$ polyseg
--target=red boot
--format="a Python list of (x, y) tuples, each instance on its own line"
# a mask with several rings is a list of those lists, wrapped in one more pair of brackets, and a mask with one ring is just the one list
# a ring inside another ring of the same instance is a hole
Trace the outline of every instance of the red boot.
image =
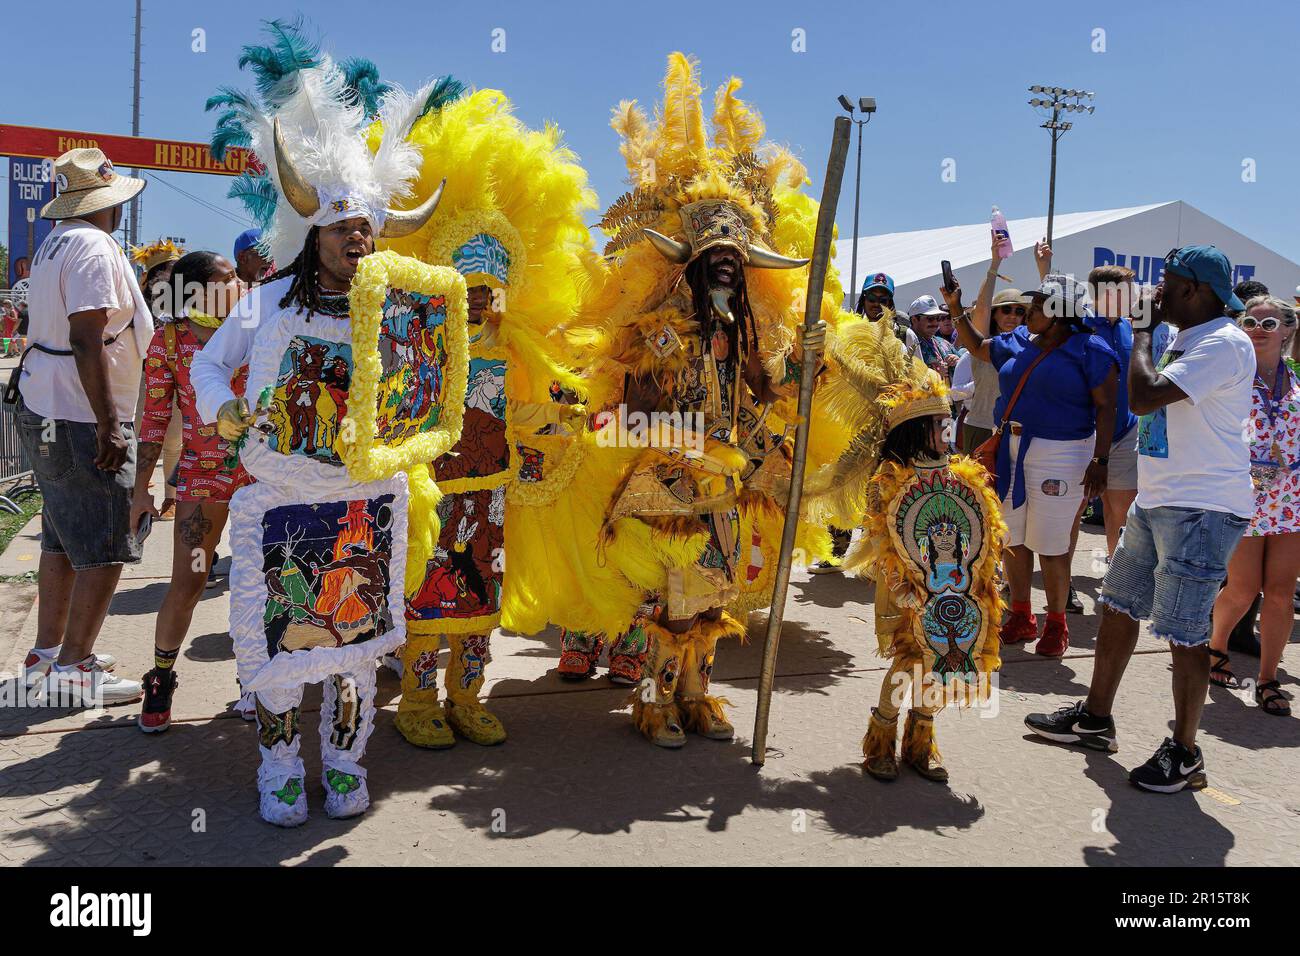
[(1037, 620), (1033, 613), (1019, 610), (1012, 610), (1001, 627), (999, 637), (1003, 645), (1021, 644), (1035, 639), (1038, 635)]

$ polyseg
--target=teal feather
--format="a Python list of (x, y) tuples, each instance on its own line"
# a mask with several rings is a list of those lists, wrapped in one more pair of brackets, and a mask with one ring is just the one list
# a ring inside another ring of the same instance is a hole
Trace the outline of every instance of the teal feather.
[(267, 21), (264, 25), (273, 38), (271, 44), (266, 46), (244, 46), (238, 64), (240, 69), (250, 65), (255, 75), (258, 92), (269, 107), (277, 105), (277, 94), (284, 79), (300, 70), (319, 65), (321, 54), (318, 42), (310, 40), (304, 35), (306, 29), (300, 16), (291, 22), (276, 20)]
[(392, 89), (391, 85), (380, 80), (378, 67), (369, 59), (358, 57), (352, 57), (343, 61), (340, 66), (344, 73), (346, 84), (362, 104), (368, 117), (373, 117), (378, 111), (381, 98)]
[(227, 194), (228, 198), (239, 200), (259, 227), (265, 230), (270, 227), (278, 201), (278, 195), (269, 175), (244, 172), (232, 184)]
[(437, 80), (428, 97), (420, 114), (422, 116), (438, 111), (463, 96), (466, 90), (463, 83), (449, 75), (441, 77)]

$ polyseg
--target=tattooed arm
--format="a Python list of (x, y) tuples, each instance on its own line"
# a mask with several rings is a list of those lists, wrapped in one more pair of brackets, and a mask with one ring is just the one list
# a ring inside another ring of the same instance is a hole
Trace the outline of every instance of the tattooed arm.
[(155, 500), (148, 487), (150, 479), (162, 451), (162, 444), (155, 442), (140, 442), (137, 451), (137, 468), (130, 520), (130, 527), (133, 532), (137, 532), (141, 518), (147, 513), (154, 518), (158, 517)]

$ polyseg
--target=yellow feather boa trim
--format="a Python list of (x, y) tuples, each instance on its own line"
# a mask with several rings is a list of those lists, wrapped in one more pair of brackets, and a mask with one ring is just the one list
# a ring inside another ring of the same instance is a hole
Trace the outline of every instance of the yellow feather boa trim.
[[(349, 293), (353, 342), (353, 375), (349, 395), (349, 407), (340, 429), (340, 455), (357, 482), (378, 480), (429, 462), (447, 452), (461, 437), (468, 369), (468, 316), (465, 280), (450, 267), (433, 266), (383, 250), (362, 258)], [(378, 345), (385, 298), (390, 286), (410, 292), (445, 296), (448, 362), (444, 369), (443, 420), (436, 427), (390, 447), (377, 440), (377, 405), (382, 366)]]

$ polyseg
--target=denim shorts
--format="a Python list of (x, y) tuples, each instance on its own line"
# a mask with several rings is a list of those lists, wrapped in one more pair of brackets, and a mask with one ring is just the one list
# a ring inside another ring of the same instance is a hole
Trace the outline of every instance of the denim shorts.
[(143, 547), (129, 527), (136, 468), (136, 439), (131, 422), (121, 425), (130, 442), (125, 465), (113, 475), (94, 466), (97, 450), (95, 424), (43, 418), (19, 403), (17, 421), (21, 443), (43, 497), (41, 546), (44, 553), (65, 554), (72, 568), (78, 571), (104, 566), (140, 562)]
[(1196, 646), (1206, 643), (1210, 637), (1212, 608), (1221, 583), (1225, 580), (1227, 561), (1250, 521), (1227, 512), (1175, 507), (1142, 508), (1135, 505), (1129, 511), (1123, 532), (1102, 584), (1099, 602), (1138, 621), (1150, 619), (1153, 636), (1179, 645)]

